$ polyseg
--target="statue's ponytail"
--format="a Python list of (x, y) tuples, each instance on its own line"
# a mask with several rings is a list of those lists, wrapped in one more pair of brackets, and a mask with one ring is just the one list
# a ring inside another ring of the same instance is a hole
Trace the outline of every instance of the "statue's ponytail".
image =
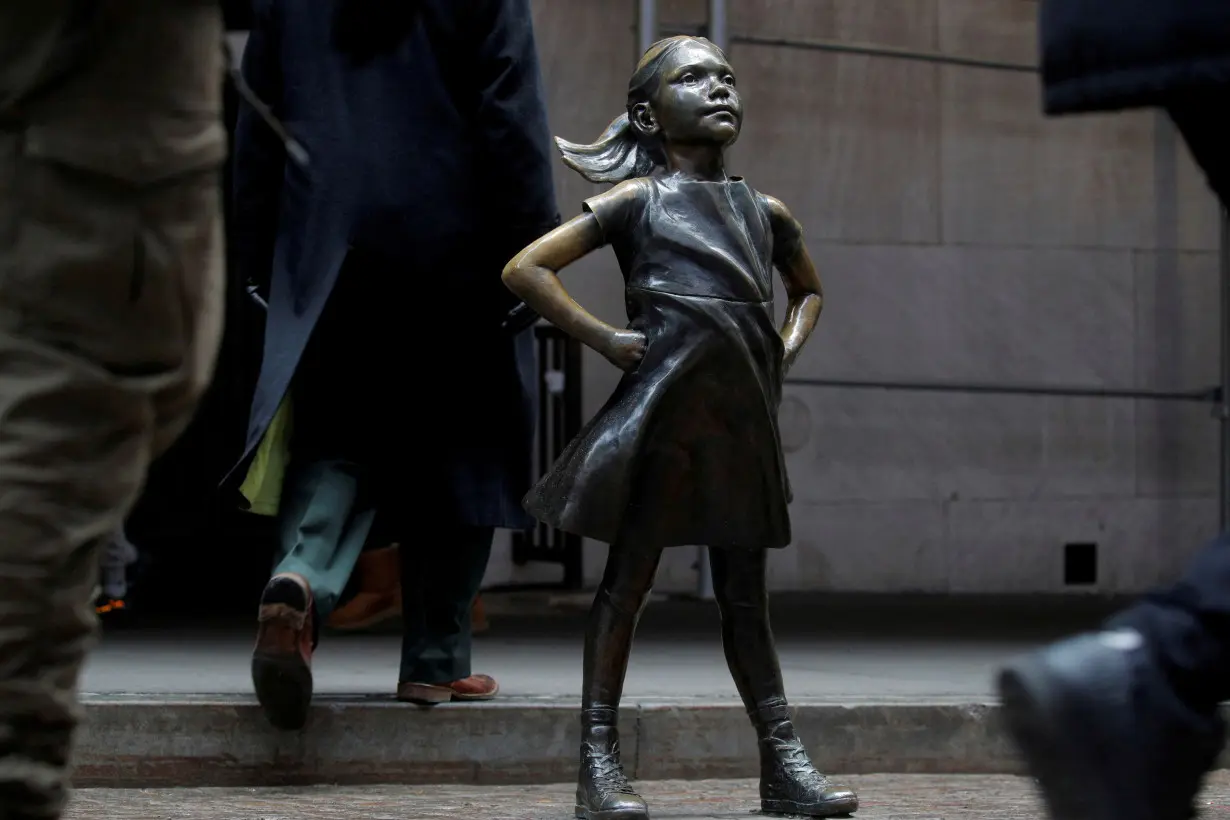
[(577, 144), (558, 138), (556, 142), (566, 165), (580, 173), (586, 179), (595, 183), (615, 183), (648, 175), (656, 168), (665, 164), (665, 157), (657, 141), (638, 133), (631, 122), (630, 114), (637, 105), (649, 102), (659, 86), (668, 57), (681, 45), (688, 42), (700, 42), (720, 53), (720, 49), (704, 38), (677, 36), (659, 41), (649, 48), (638, 64), (629, 84), (626, 113), (616, 118), (594, 144)]
[(566, 165), (579, 173), (591, 183), (615, 183), (648, 175), (660, 162), (649, 147), (639, 138), (632, 126), (627, 113), (616, 118), (594, 144), (576, 144), (557, 137), (556, 142)]

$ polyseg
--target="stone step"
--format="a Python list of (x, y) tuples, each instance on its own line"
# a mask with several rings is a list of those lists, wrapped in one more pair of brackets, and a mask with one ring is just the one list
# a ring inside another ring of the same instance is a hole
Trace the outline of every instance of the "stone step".
[[(137, 787), (274, 786), (328, 784), (544, 784), (574, 779), (578, 754), (578, 707), (575, 698), (507, 698), (488, 703), (417, 708), (384, 697), (336, 696), (318, 698), (303, 732), (282, 732), (269, 727), (252, 697), (233, 695), (86, 695), (86, 718), (77, 742), (75, 785), (82, 787)], [(902, 700), (882, 698), (835, 703), (804, 699), (794, 704), (796, 724), (818, 767), (832, 774), (897, 773), (1016, 774), (1022, 770), (998, 724), (996, 706), (958, 699)], [(645, 780), (755, 777), (757, 770), (756, 742), (741, 705), (730, 699), (627, 700), (621, 714), (623, 758), (630, 777)]]

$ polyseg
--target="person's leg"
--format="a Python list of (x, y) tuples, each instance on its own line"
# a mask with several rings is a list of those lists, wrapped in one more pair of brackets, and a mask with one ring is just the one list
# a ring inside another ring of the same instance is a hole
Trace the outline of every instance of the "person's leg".
[(1212, 715), (1219, 703), (1230, 698), (1230, 534), (1223, 534), (1200, 551), (1189, 565), (1183, 577), (1170, 588), (1152, 592), (1107, 622), (1107, 630), (1134, 630), (1142, 636), (1170, 685), (1183, 702), (1200, 715)]
[(323, 460), (293, 465), (287, 479), (278, 516), (279, 538), (273, 575), (294, 574), (306, 581), (313, 597), (315, 618), (321, 620), (327, 619), (341, 599), (375, 523), (376, 513), (365, 485), (365, 472), (361, 466), (344, 460)]
[(121, 527), (106, 543), (100, 560), (101, 578), (101, 588), (98, 607), (103, 608), (122, 607), (124, 598), (128, 595), (128, 568), (137, 561), (139, 556), (136, 548), (128, 538), (125, 527)]
[[(1215, 713), (1217, 702), (1230, 697), (1230, 535), (1223, 535), (1205, 547), (1190, 564), (1184, 577), (1172, 587), (1153, 592), (1109, 621), (1101, 634), (1077, 636), (1021, 658), (1001, 669), (997, 682), (1009, 730), (1039, 783), (1051, 815), (1058, 820), (1187, 820), (1204, 774), (1213, 764), (1223, 742), (1224, 728)], [(1224, 116), (1230, 90), (1208, 90), (1176, 96), (1166, 109), (1223, 207), (1230, 203), (1230, 123)]]
[[(147, 91), (166, 91), (162, 84), (175, 84), (181, 109), (197, 112), (209, 123), (209, 100), (195, 90), (221, 83), (221, 60), (206, 59), (184, 71), (169, 72), (158, 50), (132, 52), (133, 39), (148, 39), (182, 51), (191, 43), (221, 36), (221, 23), (210, 5), (163, 10), (163, 4), (125, 4), (126, 35), (100, 41), (85, 79), (65, 75), (41, 102), (60, 107), (61, 125), (43, 127), (41, 150), (55, 142), (59, 155), (51, 159), (33, 150), (23, 115), (5, 107), (14, 98), (13, 77), (22, 85), (39, 73), (38, 51), (64, 31), (59, 13), (82, 5), (53, 2), (0, 4), (0, 815), (7, 820), (54, 820), (65, 802), (72, 737), (81, 713), (76, 699), (79, 672), (98, 625), (93, 605), (102, 544), (118, 530), (141, 488), (150, 461), (181, 431), (209, 376), (220, 327), (222, 258), (216, 169), (166, 175), (153, 186), (82, 168), (75, 147), (133, 155), (157, 141), (161, 110), (143, 114), (134, 106), (163, 99), (154, 93), (132, 96), (125, 87), (125, 116), (108, 120), (112, 137), (132, 118), (129, 142), (94, 138), (92, 125), (79, 130), (71, 124), (87, 102), (96, 106), (82, 124), (108, 117), (108, 101), (91, 95), (89, 84), (113, 73), (117, 84), (134, 62), (146, 64)], [(54, 43), (42, 56), (57, 63)]]
[(1167, 107), (1167, 112), (1180, 133), (1193, 157), (1205, 174), (1207, 183), (1224, 207), (1230, 207), (1230, 145), (1230, 124), (1223, 115), (1230, 102), (1230, 88), (1194, 92), (1178, 96)]
[(998, 685), (1010, 732), (1038, 779), (1052, 816), (1058, 820), (1186, 820), (1204, 775), (1214, 763), (1223, 743), (1224, 729), (1216, 714), (1216, 705), (1230, 695), (1230, 536), (1224, 534), (1203, 549), (1174, 587), (1152, 593), (1108, 621), (1102, 633), (1077, 636), (1013, 661), (999, 674)]
[(1070, 638), (1008, 663), (999, 673), (997, 684), (1007, 729), (1040, 786), (1050, 816), (1056, 820), (1188, 820), (1195, 816), (1193, 805), (1206, 772), (1213, 766), (1224, 743), (1224, 727), (1214, 715), (1193, 710), (1172, 687), (1155, 653), (1159, 645), (1150, 643), (1136, 630), (1120, 629)]
[(312, 695), (311, 657), (317, 640), (318, 625), (328, 617), (340, 599), (373, 525), (376, 514), (364, 485), (364, 470), (350, 461), (320, 460), (293, 464), (285, 482), (279, 514), (279, 539), (273, 575), (262, 594), (258, 615), (259, 632), (252, 660), (253, 687), (269, 721), (276, 727), (289, 730), (299, 729), (305, 724)]
[(403, 641), (398, 690), (398, 699), (422, 703), (488, 699), (498, 693), (498, 687), (490, 677), (471, 674), (471, 610), (488, 564), (494, 533), (493, 527), (458, 527), (434, 529), (431, 544), (404, 543), (400, 566), (402, 570)]
[(758, 735), (761, 769), (762, 808), (765, 812), (827, 817), (845, 814), (858, 809), (858, 799), (848, 787), (832, 783), (815, 769), (793, 727), (770, 623), (766, 582), (767, 554), (765, 550), (709, 550), (715, 595), (721, 612), (723, 644), (728, 667)]
[(600, 820), (608, 816), (624, 820), (648, 820), (647, 805), (633, 790), (623, 771), (620, 754), (618, 727), (618, 713), (635, 630), (652, 588), (661, 556), (661, 549), (638, 549), (623, 545), (612, 545), (603, 578), (596, 594), (587, 625), (583, 661), (581, 758), (576, 799), (576, 814), (583, 820)]
[(1224, 730), (1216, 716), (1216, 704), (1230, 696), (1230, 535), (1222, 535), (1199, 552), (1178, 584), (1153, 592), (1108, 621), (1102, 633), (1077, 636), (1011, 662), (1001, 673), (998, 683), (1010, 731), (1039, 780), (1053, 816), (1062, 820), (1147, 817), (1156, 820), (1185, 819), (1203, 778), (1221, 747)]
[(291, 459), (278, 512), (279, 536), (272, 577), (262, 594), (258, 617), (260, 628), (252, 663), (253, 683), (268, 720), (279, 729), (295, 730), (306, 724), (312, 692), (311, 660), (320, 629), (343, 598), (362, 551), (372, 538), (373, 527), (384, 526), (376, 514), (380, 484), (373, 468), (374, 451), (381, 428), (372, 395), (371, 348), (362, 348), (367, 339), (361, 327), (366, 273), (347, 260), (297, 365), (290, 390), (292, 401)]

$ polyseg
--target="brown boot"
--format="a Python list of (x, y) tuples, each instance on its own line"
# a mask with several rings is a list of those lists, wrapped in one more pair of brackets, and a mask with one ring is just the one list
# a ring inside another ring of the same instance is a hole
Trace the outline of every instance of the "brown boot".
[(327, 627), (343, 631), (351, 631), (369, 628), (401, 614), (402, 597), (401, 593), (399, 548), (396, 543), (388, 547), (362, 553), (356, 563), (355, 574), (360, 589), (351, 600), (334, 611), (327, 621)]
[(398, 683), (397, 700), (424, 705), (432, 705), (454, 701), (484, 701), (493, 699), (499, 693), (499, 684), (488, 675), (473, 675), (469, 677), (443, 684), (428, 684), (406, 681)]
[(314, 603), (309, 584), (299, 574), (283, 573), (272, 577), (262, 594), (258, 618), (259, 630), (251, 665), (254, 688), (258, 699), (270, 723), (279, 729), (294, 730), (302, 728), (306, 721), (313, 688), (311, 661), (314, 645)]
[(490, 627), (481, 596), (477, 596), (471, 610), (471, 631), (475, 634), (479, 634), (487, 631)]

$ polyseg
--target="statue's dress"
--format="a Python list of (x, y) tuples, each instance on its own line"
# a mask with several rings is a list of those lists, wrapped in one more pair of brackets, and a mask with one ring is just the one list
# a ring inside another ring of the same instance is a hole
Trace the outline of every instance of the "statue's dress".
[(607, 403), (583, 429), (525, 498), (525, 509), (539, 520), (564, 531), (627, 547), (696, 545), (753, 549), (783, 547), (792, 540), (787, 506), (791, 497), (777, 421), (783, 374), (783, 348), (773, 311), (773, 239), (768, 202), (738, 177), (726, 182), (707, 182), (662, 175), (627, 181), (585, 202), (616, 254), (625, 279), (629, 327), (647, 335), (647, 350), (636, 371), (626, 374)]

